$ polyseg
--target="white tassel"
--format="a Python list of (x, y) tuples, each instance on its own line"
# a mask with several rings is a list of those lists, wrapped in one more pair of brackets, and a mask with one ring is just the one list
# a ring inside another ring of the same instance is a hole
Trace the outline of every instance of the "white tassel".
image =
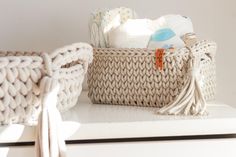
[(39, 119), (37, 129), (37, 134), (35, 146), (36, 150), (36, 156), (39, 157), (65, 157), (65, 155), (66, 149), (64, 140), (62, 134), (60, 133), (61, 117), (59, 112), (56, 106), (57, 102), (57, 95), (59, 91), (59, 84), (58, 84), (50, 78), (46, 77), (42, 80), (41, 89), (43, 91), (45, 91), (45, 95), (42, 96), (43, 100), (42, 101), (42, 111), (39, 117)]
[(200, 60), (195, 60), (198, 58), (192, 57), (191, 58), (189, 62), (189, 70), (187, 78), (186, 83), (181, 92), (172, 103), (163, 107), (159, 109), (157, 113), (159, 114), (172, 115), (202, 115), (206, 114), (206, 102), (203, 95), (200, 86), (199, 79), (199, 70)]

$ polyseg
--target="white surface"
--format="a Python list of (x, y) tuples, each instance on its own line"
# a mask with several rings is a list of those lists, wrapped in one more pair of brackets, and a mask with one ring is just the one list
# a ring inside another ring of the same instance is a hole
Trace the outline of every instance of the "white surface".
[(64, 0), (6, 0), (0, 0), (0, 50), (26, 50), (51, 51), (64, 45), (80, 41), (89, 41), (88, 28), (88, 24), (90, 13), (96, 9), (101, 8), (112, 8), (122, 6), (130, 7), (136, 10), (141, 19), (145, 17), (155, 19), (163, 15), (173, 13), (180, 14), (191, 17), (196, 33), (200, 39), (211, 39), (217, 42), (218, 46), (217, 59), (217, 72), (218, 90), (217, 99), (228, 104), (236, 106), (235, 98), (236, 92), (236, 72), (234, 69), (236, 65), (235, 59), (236, 55), (235, 50), (236, 24), (236, 0), (160, 0), (146, 0), (142, 1), (132, 0), (72, 0), (68, 1)]
[[(173, 141), (151, 142), (119, 143), (99, 144), (85, 144), (81, 145), (79, 144), (71, 145), (67, 145), (67, 156), (70, 157), (235, 157), (236, 155), (235, 149), (236, 145), (236, 139), (215, 139), (213, 140), (201, 140), (179, 141)], [(34, 157), (35, 153), (34, 146), (27, 147), (0, 147), (0, 157)]]
[[(185, 135), (201, 135), (224, 134), (236, 134), (236, 109), (226, 105), (216, 105), (212, 104), (208, 106), (209, 116), (199, 117), (158, 116), (155, 112), (156, 108), (148, 108), (127, 106), (107, 105), (101, 105), (91, 104), (87, 96), (87, 92), (82, 92), (77, 105), (69, 111), (64, 113), (63, 116), (64, 121), (62, 127), (65, 136), (67, 140), (92, 139), (117, 138), (144, 137), (178, 136)], [(35, 133), (35, 127), (24, 126), (17, 124), (8, 126), (0, 127), (0, 143), (8, 142), (33, 141)]]

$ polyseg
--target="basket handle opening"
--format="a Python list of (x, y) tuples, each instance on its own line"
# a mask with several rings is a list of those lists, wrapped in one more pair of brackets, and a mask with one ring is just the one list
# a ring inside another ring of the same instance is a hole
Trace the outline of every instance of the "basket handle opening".
[(76, 65), (80, 64), (84, 64), (85, 63), (81, 60), (78, 60), (74, 61), (67, 63), (63, 65), (62, 64), (60, 68), (70, 68)]
[(70, 68), (79, 64), (83, 65), (83, 66), (86, 70), (87, 68), (88, 63), (91, 63), (93, 55), (92, 50), (93, 50), (91, 46), (89, 44), (83, 43), (77, 43), (58, 49), (52, 53), (51, 52), (50, 56), (52, 59), (52, 63), (54, 67), (54, 69), (69, 68)]

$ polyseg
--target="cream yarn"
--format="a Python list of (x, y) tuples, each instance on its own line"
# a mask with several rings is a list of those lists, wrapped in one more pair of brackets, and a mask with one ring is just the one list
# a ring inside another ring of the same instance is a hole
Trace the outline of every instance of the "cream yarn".
[[(216, 50), (216, 43), (204, 40), (198, 42), (189, 48), (185, 47), (180, 49), (175, 50), (175, 52), (166, 51), (163, 60), (163, 70), (157, 70), (155, 63), (155, 50), (143, 49), (135, 49), (95, 48), (94, 51), (94, 61), (89, 67), (88, 76), (89, 97), (93, 103), (118, 104), (121, 105), (149, 106), (161, 108), (164, 107), (159, 113), (164, 114), (180, 114), (195, 115), (204, 113), (205, 109), (205, 102), (201, 105), (197, 104), (196, 112), (192, 112), (194, 107), (187, 109), (185, 113), (183, 110), (190, 101), (190, 106), (193, 106), (200, 101), (214, 99), (216, 83), (215, 66), (215, 61), (214, 57)], [(192, 96), (196, 96), (196, 98), (189, 100), (189, 95), (185, 95), (186, 92)], [(184, 104), (183, 106), (178, 106), (180, 102)], [(186, 97), (188, 98), (186, 104), (184, 101)], [(194, 72), (199, 68), (199, 73)], [(167, 107), (171, 104), (177, 104), (169, 107)], [(199, 78), (194, 77), (196, 73)], [(199, 85), (195, 86), (197, 80)], [(199, 96), (199, 92), (204, 95)], [(169, 108), (173, 109), (170, 113)], [(194, 65), (191, 65), (194, 59)]]
[(76, 43), (57, 50), (50, 54), (45, 53), (27, 52), (0, 52), (0, 124), (23, 123), (31, 125), (36, 124), (38, 119), (36, 142), (36, 151), (38, 157), (61, 157), (65, 156), (65, 144), (59, 128), (61, 121), (61, 119), (59, 111), (65, 111), (75, 105), (82, 89), (82, 84), (88, 65), (92, 60), (92, 47), (85, 43)]

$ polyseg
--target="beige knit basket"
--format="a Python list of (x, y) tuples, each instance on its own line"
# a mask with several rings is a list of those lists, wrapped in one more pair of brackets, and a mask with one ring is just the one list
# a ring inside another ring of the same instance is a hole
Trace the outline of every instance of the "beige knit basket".
[[(36, 122), (39, 114), (43, 107), (42, 99), (44, 96), (45, 92), (49, 92), (50, 84), (54, 84), (58, 83), (60, 87), (58, 95), (57, 106), (60, 111), (65, 111), (75, 105), (80, 94), (85, 73), (86, 73), (88, 64), (92, 59), (92, 47), (84, 43), (78, 43), (57, 50), (51, 54), (32, 52), (8, 52), (10, 51), (0, 52), (0, 124), (19, 123), (23, 123), (32, 124)], [(50, 103), (46, 105), (51, 105)]]
[(190, 47), (186, 47), (178, 49), (173, 52), (167, 49), (164, 53), (163, 64), (163, 70), (158, 70), (155, 64), (155, 50), (143, 49), (126, 49), (104, 48), (94, 48), (94, 62), (89, 66), (88, 77), (89, 97), (93, 103), (128, 105), (141, 106), (162, 107), (173, 102), (182, 91), (187, 80), (187, 75), (192, 67), (189, 67), (192, 58), (198, 59), (200, 64), (199, 65), (200, 74), (198, 78), (200, 82), (201, 90), (205, 100), (211, 100), (215, 98), (216, 79), (215, 64), (216, 43), (203, 40), (198, 42)]

